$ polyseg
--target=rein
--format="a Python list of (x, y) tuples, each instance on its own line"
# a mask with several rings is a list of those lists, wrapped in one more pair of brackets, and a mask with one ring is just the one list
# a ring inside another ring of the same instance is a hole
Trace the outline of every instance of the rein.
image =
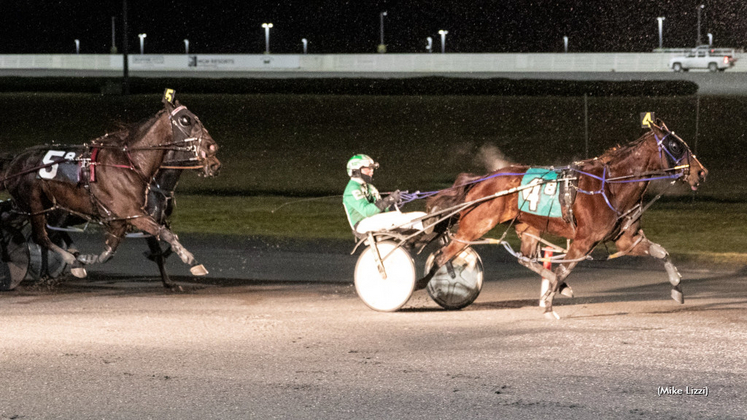
[[(659, 154), (662, 159), (666, 156), (677, 166), (655, 171), (650, 171), (637, 175), (627, 175), (608, 178), (608, 166), (604, 164), (602, 175), (600, 176), (581, 170), (574, 166), (569, 166), (557, 168), (550, 167), (547, 171), (559, 171), (570, 170), (580, 175), (586, 176), (601, 181), (600, 189), (593, 191), (589, 191), (576, 188), (579, 193), (590, 195), (601, 195), (608, 207), (616, 213), (619, 217), (623, 217), (625, 214), (617, 210), (610, 201), (605, 188), (606, 184), (620, 184), (646, 182), (669, 179), (676, 180), (685, 176), (689, 173), (690, 163), (680, 164), (687, 155), (689, 161), (689, 153), (685, 153), (678, 159), (664, 146), (663, 141), (673, 132), (669, 132), (659, 140), (657, 133), (652, 133), (656, 141)], [(498, 173), (483, 177), (441, 190), (424, 192), (417, 191), (413, 193), (405, 192), (401, 193), (402, 205), (415, 200), (431, 197), (442, 192), (482, 182), (496, 177), (509, 176), (522, 176), (526, 173), (505, 172), (507, 173)], [(572, 180), (579, 180), (578, 176)]]
[(42, 169), (48, 168), (57, 164), (67, 162), (67, 159), (61, 158), (63, 159), (56, 159), (46, 164), (26, 169), (8, 176), (4, 177), (0, 179), (0, 183), (3, 183), (11, 179), (35, 172)]
[[(181, 169), (185, 170), (202, 168), (207, 159), (200, 156), (203, 142), (204, 128), (198, 118), (183, 106), (179, 106), (169, 113), (168, 117), (172, 130), (172, 139), (183, 138), (183, 139), (149, 146), (131, 147), (127, 144), (118, 144), (104, 140), (115, 135), (108, 133), (91, 141), (90, 144), (84, 143), (83, 147), (91, 154), (87, 156), (81, 155), (74, 159), (58, 158), (46, 163), (29, 168), (13, 174), (0, 177), (0, 184), (5, 184), (8, 180), (19, 177), (66, 162), (78, 162), (81, 169), (88, 166), (90, 173), (89, 182), (95, 182), (95, 167), (102, 166), (133, 170), (147, 186), (149, 190), (153, 189), (151, 181), (139, 168), (132, 156), (132, 152), (161, 150), (179, 152), (191, 152), (191, 156), (187, 158), (161, 162), (156, 171), (163, 169)], [(104, 211), (106, 217), (87, 215), (72, 210), (55, 203), (51, 207), (36, 213), (31, 214), (14, 210), (18, 213), (33, 216), (58, 210), (62, 210), (90, 221), (95, 221), (99, 223), (108, 223), (115, 220), (129, 220), (142, 217), (142, 215), (129, 216), (112, 218), (111, 213), (104, 204), (99, 201), (91, 191), (90, 196), (95, 208)], [(97, 161), (98, 152), (103, 149), (110, 150), (118, 150), (124, 153), (128, 164), (105, 164)], [(194, 126), (199, 125), (200, 133), (199, 137), (190, 137), (186, 127), (178, 125), (173, 119), (176, 114), (185, 110), (189, 113), (186, 118), (193, 118), (196, 124), (188, 124), (190, 132)], [(202, 164), (191, 164), (198, 161)]]
[[(101, 164), (92, 159), (91, 166), (106, 166), (132, 170), (139, 174), (143, 180), (147, 181), (146, 177), (141, 172), (135, 163), (130, 152), (160, 150), (180, 152), (191, 152), (192, 156), (186, 159), (182, 159), (163, 162), (159, 165), (158, 169), (167, 169), (186, 170), (199, 169), (203, 167), (206, 159), (199, 156), (203, 140), (203, 133), (204, 129), (196, 116), (192, 114), (195, 120), (201, 127), (199, 137), (186, 137), (190, 134), (173, 121), (175, 114), (188, 109), (182, 105), (170, 112), (168, 117), (172, 127), (172, 137), (177, 138), (177, 131), (186, 138), (182, 140), (176, 140), (171, 142), (141, 147), (132, 147), (115, 145), (99, 142), (111, 134), (107, 134), (93, 141), (92, 144), (96, 149), (120, 149), (125, 153), (130, 165), (106, 164)], [(193, 162), (199, 162), (199, 164), (190, 164)]]

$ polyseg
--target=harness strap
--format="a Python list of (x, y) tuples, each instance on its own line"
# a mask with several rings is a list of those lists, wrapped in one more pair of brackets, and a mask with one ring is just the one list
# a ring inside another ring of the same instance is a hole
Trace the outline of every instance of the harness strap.
[(96, 182), (96, 169), (98, 154), (100, 148), (96, 147), (91, 148), (90, 165), (90, 182)]

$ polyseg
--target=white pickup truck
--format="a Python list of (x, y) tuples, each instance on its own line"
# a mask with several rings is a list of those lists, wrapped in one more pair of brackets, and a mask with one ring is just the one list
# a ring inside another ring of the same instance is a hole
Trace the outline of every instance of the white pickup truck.
[(736, 60), (734, 57), (734, 49), (714, 48), (704, 45), (691, 50), (684, 55), (671, 58), (669, 62), (669, 67), (676, 72), (685, 72), (691, 69), (707, 69), (711, 72), (722, 71), (734, 66)]

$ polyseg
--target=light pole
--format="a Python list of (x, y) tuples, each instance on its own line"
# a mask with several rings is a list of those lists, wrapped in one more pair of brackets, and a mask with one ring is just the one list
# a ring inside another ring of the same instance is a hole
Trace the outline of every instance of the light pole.
[(272, 28), (274, 24), (270, 23), (263, 23), (262, 26), (265, 30), (265, 34), (266, 46), (265, 54), (269, 54), (270, 52), (269, 42), (270, 36), (270, 28)]
[(659, 49), (663, 49), (663, 22), (665, 19), (665, 17), (657, 17), (658, 23), (659, 43)]
[(426, 49), (428, 52), (428, 53), (432, 53), (433, 42), (432, 37), (428, 37), (426, 38), (427, 42)]
[(138, 35), (140, 42), (140, 54), (143, 55), (144, 53), (144, 39), (148, 36), (144, 33), (140, 33), (142, 34), (138, 34)]
[(384, 17), (387, 16), (387, 11), (384, 11), (380, 13), (380, 43), (377, 49), (379, 53), (385, 53), (386, 51), (386, 46), (384, 42)]
[(122, 29), (123, 60), (123, 70), (122, 91), (123, 95), (129, 95), (130, 91), (129, 86), (129, 63), (128, 50), (129, 46), (128, 42), (128, 11), (127, 0), (122, 0), (123, 5), (122, 10), (122, 18), (123, 22)]
[(79, 54), (80, 47), (80, 43), (79, 39), (75, 39), (74, 42), (75, 42), (76, 50), (76, 54)]
[(445, 42), (446, 34), (448, 34), (448, 31), (446, 30), (439, 30), (438, 33), (440, 34), (441, 40), (441, 53), (445, 53)]
[(563, 36), (564, 46), (564, 52), (567, 53), (568, 51), (568, 36)]
[(701, 43), (701, 14), (702, 8), (703, 10), (705, 6), (706, 5), (702, 4), (697, 7), (697, 40), (696, 47), (700, 45)]
[(185, 50), (185, 54), (188, 55), (189, 53), (189, 41), (188, 39), (184, 39)]
[(713, 35), (711, 33), (707, 33), (708, 41), (709, 39), (708, 43), (709, 47), (712, 46), (713, 40)]
[(303, 54), (307, 54), (307, 48), (308, 42), (306, 38), (302, 38), (303, 50)]
[(115, 21), (116, 17), (112, 15), (111, 20), (112, 34), (112, 38), (110, 52), (112, 54), (116, 54), (117, 52), (116, 44), (115, 39)]

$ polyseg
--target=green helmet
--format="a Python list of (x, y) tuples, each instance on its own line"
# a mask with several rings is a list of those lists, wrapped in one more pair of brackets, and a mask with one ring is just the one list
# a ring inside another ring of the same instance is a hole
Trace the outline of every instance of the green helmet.
[(348, 176), (353, 177), (361, 177), (360, 169), (365, 167), (369, 167), (375, 169), (379, 168), (379, 164), (374, 161), (370, 156), (363, 154), (357, 154), (350, 158), (347, 164), (347, 172)]

